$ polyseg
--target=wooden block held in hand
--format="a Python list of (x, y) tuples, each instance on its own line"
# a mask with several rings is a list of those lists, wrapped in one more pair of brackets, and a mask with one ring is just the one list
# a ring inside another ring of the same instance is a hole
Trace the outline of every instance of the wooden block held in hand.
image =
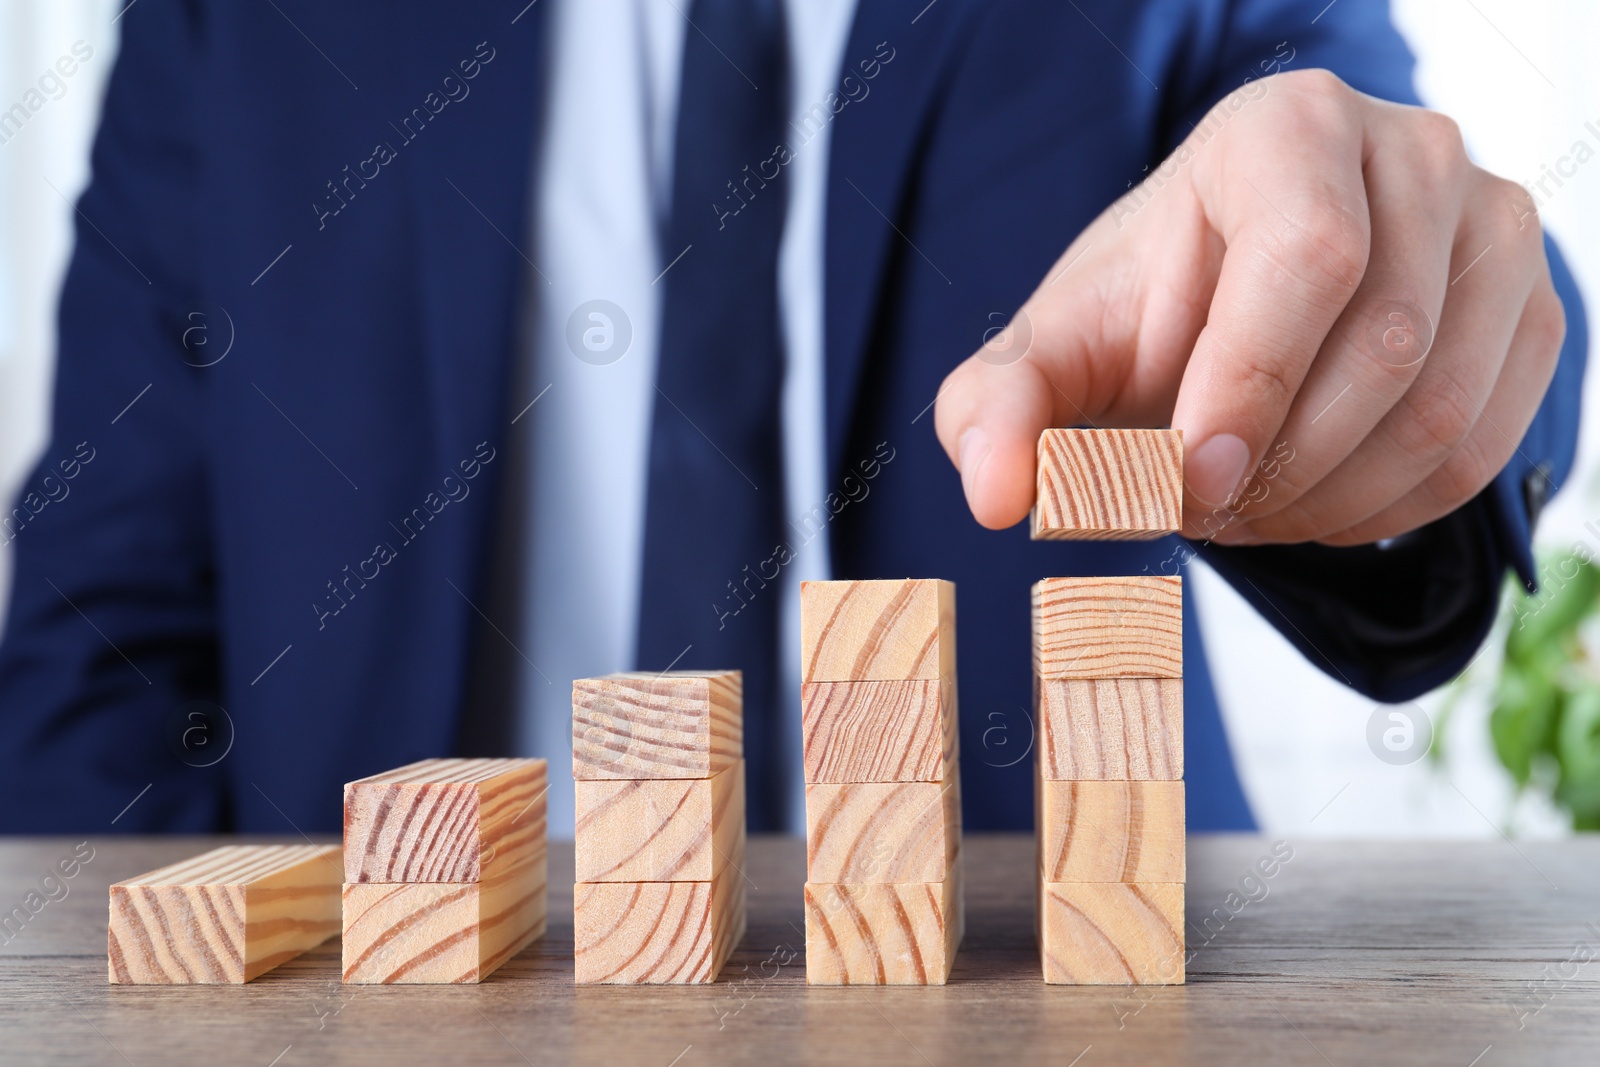
[(1183, 778), (1183, 680), (1177, 678), (1035, 679), (1035, 705), (1042, 775), (1047, 780), (1175, 780)]
[(1046, 578), (1033, 586), (1033, 640), (1036, 677), (1046, 678), (1182, 677), (1182, 578), (1167, 576), (1138, 576), (1134, 577)]
[(735, 671), (628, 672), (577, 680), (573, 683), (573, 770), (576, 780), (711, 778), (742, 758), (742, 673)]
[(1038, 781), (1036, 807), (1041, 869), (1050, 882), (1183, 882), (1185, 878), (1185, 837), (1186, 823), (1184, 783), (1180, 781)]
[(807, 881), (805, 888), (807, 983), (813, 985), (938, 985), (947, 982), (963, 934), (964, 918), (959, 860), (941, 882), (889, 884), (820, 884)]
[(923, 883), (940, 881), (958, 853), (961, 833), (959, 776), (955, 772), (946, 782), (819, 784), (806, 786), (808, 882), (848, 884)]
[(345, 881), (383, 883), (422, 882), (466, 883), (489, 878), (495, 866), (520, 866), (535, 852), (542, 857), (545, 849), (547, 771), (544, 759), (428, 759), (345, 785)]
[(801, 582), (802, 682), (831, 682), (885, 680), (935, 680), (955, 676), (955, 588), (952, 582), (935, 579), (816, 581)]
[(956, 685), (953, 676), (942, 680), (919, 680), (803, 683), (802, 688), (802, 714), (805, 779), (806, 783), (942, 782), (955, 764), (958, 740)]
[(214, 984), (246, 982), (337, 935), (340, 927), (339, 887), (342, 870), (338, 846), (286, 845), (238, 845), (223, 847), (111, 886), (108, 943), (109, 981), (114, 984)]
[(744, 875), (731, 864), (710, 881), (577, 883), (574, 892), (575, 983), (579, 984), (681, 984), (713, 982), (746, 929)]
[(432, 984), (480, 982), (543, 933), (546, 927), (547, 863), (542, 832), (537, 849), (522, 854), (516, 866), (491, 865), (487, 878), (471, 883), (346, 883), (343, 888), (344, 921), (342, 951), (343, 981), (350, 984)]
[(1185, 979), (1183, 883), (1054, 883), (1040, 880), (1038, 928), (1044, 982), (1051, 984), (1183, 984)]
[(1181, 431), (1161, 429), (1046, 429), (1039, 438), (1037, 456), (1037, 497), (1031, 517), (1031, 537), (1036, 540), (1153, 539), (1181, 530), (1183, 493), (1183, 444)]
[(745, 829), (745, 795), (744, 764), (741, 759), (711, 779), (579, 780), (576, 784), (575, 878), (576, 882), (707, 881), (743, 852)]

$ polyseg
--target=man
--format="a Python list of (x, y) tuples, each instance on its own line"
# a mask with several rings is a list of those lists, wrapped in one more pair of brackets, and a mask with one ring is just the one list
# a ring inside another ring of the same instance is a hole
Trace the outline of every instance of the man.
[[(1581, 305), (1523, 190), (1471, 166), (1453, 123), (1413, 106), (1409, 57), (1379, 2), (1348, 0), (1319, 15), (1281, 0), (1110, 3), (709, 0), (305, 6), (149, 0), (128, 12), (63, 303), (54, 435), (34, 482), (74, 469), (73, 492), (16, 531), (16, 584), (0, 666), (7, 744), (0, 805), (8, 829), (334, 830), (341, 782), (429, 754), (520, 751), (552, 758), (552, 826), (571, 825), (564, 742), (570, 678), (624, 667), (744, 669), (752, 829), (792, 827), (799, 816), (795, 590), (800, 577), (948, 577), (957, 583), (967, 826), (1026, 827), (1030, 802), (1028, 585), (1046, 574), (1176, 572), (1194, 545), (1318, 666), (1378, 700), (1405, 700), (1451, 677), (1484, 639), (1507, 567), (1531, 583), (1530, 528), (1571, 464), (1585, 341)], [(1026, 542), (1038, 431), (1070, 425), (1172, 425), (1186, 434), (1188, 542), (1084, 546)], [(1251, 826), (1190, 615), (1185, 707), (1191, 828)]]

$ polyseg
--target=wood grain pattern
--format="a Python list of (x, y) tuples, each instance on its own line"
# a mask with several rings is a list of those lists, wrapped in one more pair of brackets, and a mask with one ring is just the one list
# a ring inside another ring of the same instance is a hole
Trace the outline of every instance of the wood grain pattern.
[(711, 779), (580, 780), (576, 782), (575, 877), (578, 882), (709, 881), (727, 865), (742, 858), (745, 832), (745, 790), (744, 763), (741, 759)]
[(961, 832), (959, 774), (956, 770), (945, 782), (820, 784), (806, 786), (808, 881), (816, 883), (868, 884), (891, 883), (927, 883), (941, 881), (958, 852)]
[(709, 672), (619, 673), (573, 682), (573, 770), (576, 780), (711, 778), (742, 758), (742, 673), (738, 670)]
[(1042, 679), (1035, 677), (1035, 708), (1039, 731), (1039, 757), (1043, 777), (1049, 780), (1178, 780), (1184, 775), (1182, 678)]
[(1182, 781), (1038, 781), (1036, 785), (1036, 818), (1041, 850), (1041, 869), (1049, 882), (1183, 882), (1185, 878), (1185, 787)]
[(491, 877), (494, 865), (520, 867), (533, 852), (543, 853), (546, 830), (547, 767), (544, 759), (435, 759), (426, 760), (346, 784), (344, 805), (345, 881), (382, 883), (425, 882), (467, 883)]
[(1183, 984), (1185, 980), (1184, 913), (1185, 886), (1180, 883), (1058, 883), (1040, 880), (1037, 917), (1042, 973), (1047, 984)]
[(542, 832), (537, 849), (521, 853), (515, 865), (490, 864), (488, 877), (472, 883), (346, 883), (343, 888), (342, 976), (347, 984), (435, 984), (480, 982), (545, 931), (548, 872)]
[(950, 975), (966, 924), (959, 857), (939, 883), (857, 884), (852, 885), (805, 883), (806, 979), (810, 985), (943, 985)]
[(934, 680), (955, 676), (955, 588), (952, 582), (934, 579), (801, 582), (802, 682), (833, 682), (887, 680)]
[[(1600, 942), (1595, 887), (1600, 884), (1600, 833), (1507, 843), (1486, 828), (1481, 840), (1328, 839), (1294, 833), (1288, 843), (1257, 834), (1196, 834), (1189, 839), (1187, 986), (1064, 988), (1043, 983), (1034, 926), (1034, 834), (967, 834), (962, 846), (968, 929), (946, 987), (917, 990), (805, 985), (803, 840), (754, 834), (748, 844), (749, 932), (713, 987), (574, 987), (571, 844), (550, 844), (550, 930), (480, 986), (339, 986), (340, 944), (333, 939), (246, 986), (132, 987), (106, 984), (107, 885), (237, 838), (100, 835), (59, 878), (71, 891), (29, 918), (10, 915), (83, 837), (0, 837), (0, 989), (0, 1060), (35, 1067), (126, 1066), (107, 1039), (139, 1067), (266, 1066), (293, 1042), (276, 1067), (317, 1062), (366, 1067), (424, 1064), (516, 1065), (539, 1064), (666, 1066), (692, 1043), (676, 1067), (734, 1064), (787, 1067), (1067, 1064), (1091, 1043), (1076, 1067), (1225, 1064), (1363, 1067), (1464, 1067), (1493, 1043), (1476, 1067), (1591, 1064), (1600, 1041), (1599, 962), (1581, 963)], [(1343, 780), (1331, 782), (1300, 819), (1332, 797)], [(147, 795), (117, 825), (118, 830), (154, 796)]]
[(1037, 494), (1031, 517), (1031, 538), (1039, 540), (1154, 539), (1182, 529), (1183, 444), (1181, 431), (1160, 429), (1047, 429), (1040, 435), (1037, 451)]
[(341, 870), (338, 846), (288, 845), (234, 845), (220, 848), (110, 886), (107, 942), (109, 981), (114, 984), (212, 984), (248, 982), (339, 933), (339, 882)]
[(577, 883), (574, 892), (574, 977), (577, 984), (694, 984), (714, 982), (731, 952), (744, 937), (746, 926), (744, 874), (731, 864), (710, 881)]
[(1046, 578), (1033, 586), (1033, 639), (1036, 676), (1040, 678), (1182, 677), (1182, 578), (1166, 576), (1137, 576), (1133, 577)]
[(956, 685), (953, 676), (940, 680), (919, 680), (806, 683), (802, 685), (803, 757), (806, 783), (941, 782), (947, 778), (957, 756), (958, 728)]

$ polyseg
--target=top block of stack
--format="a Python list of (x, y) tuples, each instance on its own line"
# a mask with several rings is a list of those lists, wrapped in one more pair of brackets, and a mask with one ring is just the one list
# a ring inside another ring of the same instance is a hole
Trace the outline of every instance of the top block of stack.
[(802, 617), (802, 679), (803, 683), (953, 679), (955, 672), (955, 588), (952, 582), (934, 579), (805, 582), (801, 583)]
[(715, 672), (619, 673), (573, 682), (573, 775), (579, 780), (707, 779), (733, 766), (742, 758), (742, 673), (736, 670)]
[(1046, 429), (1038, 442), (1036, 503), (1032, 515), (1032, 539), (1041, 540), (1154, 539), (1179, 530), (1182, 524), (1183, 448), (1181, 431), (1137, 429)]
[(431, 759), (348, 783), (345, 787), (344, 869), (347, 883), (474, 883), (489, 879), (489, 867), (516, 867), (544, 849), (547, 779), (544, 759)]

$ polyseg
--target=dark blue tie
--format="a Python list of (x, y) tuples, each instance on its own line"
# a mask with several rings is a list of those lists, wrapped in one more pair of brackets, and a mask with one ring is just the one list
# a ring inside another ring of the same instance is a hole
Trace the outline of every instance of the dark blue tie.
[(640, 669), (742, 669), (749, 829), (781, 830), (788, 769), (778, 765), (777, 625), (780, 578), (773, 582), (775, 548), (784, 540), (781, 417), (783, 359), (778, 313), (777, 260), (786, 200), (773, 150), (787, 138), (787, 57), (782, 0), (695, 0), (688, 13), (675, 148), (671, 214), (662, 243), (664, 297), (656, 397), (651, 428), (638, 655)]

